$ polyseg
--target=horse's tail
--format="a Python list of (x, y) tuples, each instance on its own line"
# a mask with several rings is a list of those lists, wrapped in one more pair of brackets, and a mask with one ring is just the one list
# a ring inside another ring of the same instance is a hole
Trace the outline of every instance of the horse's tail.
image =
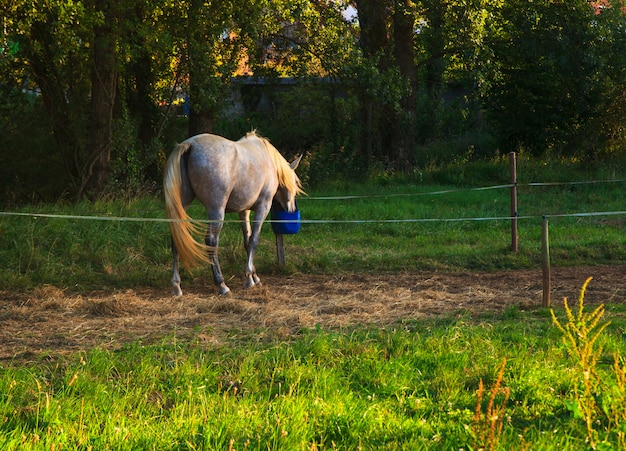
[(209, 262), (210, 247), (196, 240), (193, 235), (201, 235), (200, 223), (194, 223), (187, 213), (183, 205), (182, 200), (181, 158), (190, 148), (190, 143), (183, 143), (176, 146), (167, 161), (163, 185), (166, 212), (167, 218), (171, 220), (169, 226), (173, 242), (181, 259), (183, 265), (186, 269), (190, 270), (201, 262)]

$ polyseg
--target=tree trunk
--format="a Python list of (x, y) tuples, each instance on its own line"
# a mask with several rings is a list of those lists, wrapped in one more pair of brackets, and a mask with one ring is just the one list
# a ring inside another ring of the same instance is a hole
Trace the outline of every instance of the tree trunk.
[(216, 115), (211, 106), (206, 104), (211, 101), (207, 97), (202, 95), (203, 91), (210, 89), (209, 75), (206, 70), (202, 70), (203, 64), (198, 64), (198, 60), (203, 61), (202, 55), (195, 55), (190, 55), (189, 76), (190, 110), (189, 116), (188, 133), (189, 137), (204, 133), (212, 133), (214, 121)]
[(189, 117), (188, 133), (189, 137), (204, 133), (212, 133), (214, 120), (211, 113), (207, 111), (199, 111), (192, 106)]
[(129, 83), (135, 84), (127, 88), (128, 105), (132, 116), (138, 118), (138, 136), (141, 143), (144, 147), (148, 147), (155, 137), (156, 127), (158, 119), (158, 111), (151, 97), (153, 91), (154, 75), (151, 56), (146, 49), (144, 43), (139, 36), (133, 35), (131, 38), (138, 49), (129, 69), (132, 78)]
[(190, 107), (188, 129), (188, 137), (199, 134), (212, 132), (215, 116), (212, 96), (210, 95), (211, 89), (210, 77), (214, 75), (215, 68), (210, 66), (215, 64), (207, 54), (208, 48), (205, 27), (201, 20), (204, 12), (204, 2), (200, 0), (192, 0), (189, 5), (188, 19), (187, 64), (188, 62)]
[[(390, 66), (390, 44), (387, 32), (390, 9), (387, 0), (356, 0), (360, 30), (360, 37), (359, 44), (364, 56), (377, 66), (381, 72), (385, 70)], [(385, 106), (375, 96), (371, 94), (371, 90), (365, 87), (360, 96), (360, 120), (361, 124), (360, 143), (360, 153), (367, 163), (368, 167), (374, 162), (376, 155), (386, 146), (382, 141), (383, 131), (387, 129), (383, 123), (386, 115), (381, 112)]]
[(435, 107), (438, 103), (441, 92), (444, 68), (444, 63), (443, 58), (445, 51), (445, 39), (444, 34), (445, 10), (446, 6), (438, 0), (430, 0), (430, 5), (427, 12), (427, 17), (430, 25), (428, 38), (426, 41), (426, 50), (429, 56), (428, 62), (426, 68), (426, 83), (429, 95)]
[(417, 77), (416, 72), (414, 44), (414, 13), (411, 9), (412, 0), (397, 0), (395, 7), (393, 19), (394, 39), (394, 56), (401, 75), (407, 80), (408, 90), (401, 99), (401, 113), (393, 125), (393, 136), (394, 160), (396, 169), (405, 170), (411, 163), (410, 158), (415, 140), (415, 127), (416, 99), (415, 95)]
[(389, 41), (387, 31), (387, 26), (389, 19), (389, 6), (387, 0), (356, 0), (360, 30), (360, 39), (359, 43), (364, 55), (368, 58), (372, 58), (378, 56), (382, 58), (379, 65), (383, 66), (389, 62), (388, 55), (384, 55), (383, 51), (389, 47)]
[(96, 0), (96, 10), (104, 12), (105, 19), (103, 24), (95, 27), (92, 60), (90, 116), (90, 121), (88, 139), (88, 157), (83, 170), (83, 182), (77, 194), (78, 199), (88, 192), (93, 195), (98, 195), (107, 183), (110, 170), (112, 139), (113, 110), (117, 85), (117, 78), (115, 50), (116, 39), (114, 29), (116, 19), (113, 7), (113, 0)]

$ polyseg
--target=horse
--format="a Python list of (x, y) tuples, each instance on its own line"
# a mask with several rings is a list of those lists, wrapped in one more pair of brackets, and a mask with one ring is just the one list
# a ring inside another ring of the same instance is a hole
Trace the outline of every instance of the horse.
[[(230, 294), (230, 289), (225, 283), (220, 267), (217, 253), (220, 233), (224, 222), (225, 213), (238, 213), (242, 228), (244, 244), (247, 254), (245, 270), (244, 289), (248, 289), (260, 283), (253, 261), (262, 225), (274, 201), (287, 212), (296, 212), (296, 195), (303, 193), (301, 182), (295, 171), (303, 155), (289, 163), (269, 141), (254, 132), (250, 132), (236, 142), (220, 136), (209, 134), (196, 135), (177, 145), (168, 158), (165, 170), (163, 187), (166, 213), (172, 238), (173, 270), (172, 281), (174, 296), (181, 296), (179, 265), (179, 256), (185, 269), (190, 271), (203, 262), (211, 264), (214, 280), (220, 295)], [(196, 197), (204, 206), (209, 217), (204, 243), (197, 241), (193, 236), (201, 233), (200, 224), (189, 217), (185, 210)], [(250, 228), (250, 211), (255, 211), (254, 218)]]

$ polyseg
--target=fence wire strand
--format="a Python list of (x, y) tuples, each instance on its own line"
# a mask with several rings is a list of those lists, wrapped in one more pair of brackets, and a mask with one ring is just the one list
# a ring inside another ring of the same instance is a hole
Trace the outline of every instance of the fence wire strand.
[[(487, 217), (397, 219), (358, 219), (348, 220), (308, 219), (304, 218), (299, 220), (303, 224), (365, 224), (388, 223), (421, 223), (479, 221), (499, 221), (522, 220), (544, 218), (590, 217), (626, 215), (626, 211), (605, 211), (601, 212), (584, 212), (536, 215), (526, 215)], [(620, 183), (626, 181), (622, 179), (614, 179), (610, 180), (585, 181), (563, 182), (534, 182), (522, 184), (506, 184), (483, 187), (460, 189), (454, 189), (420, 193), (396, 193), (365, 195), (323, 196), (307, 196), (300, 200), (347, 200), (373, 198), (406, 197), (447, 194), (460, 192), (502, 189), (525, 186), (531, 187), (552, 186), (566, 186), (609, 183)], [(216, 222), (206, 219), (178, 220), (174, 219), (160, 218), (114, 216), (77, 215), (0, 211), (0, 217), (12, 217), (51, 218), (55, 219), (113, 221), (166, 223), (173, 222), (188, 222), (205, 223)], [(294, 221), (284, 220), (273, 220), (268, 218), (263, 222), (276, 223), (288, 223)], [(222, 223), (240, 223), (240, 219), (226, 220)]]

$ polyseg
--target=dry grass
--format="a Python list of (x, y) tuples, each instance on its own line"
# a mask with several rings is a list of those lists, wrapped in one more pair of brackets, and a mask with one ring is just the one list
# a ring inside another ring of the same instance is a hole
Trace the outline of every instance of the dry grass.
[[(172, 298), (166, 280), (162, 290), (139, 289), (113, 292), (74, 293), (52, 286), (42, 286), (30, 293), (16, 293), (0, 292), (0, 359), (31, 358), (47, 352), (63, 353), (98, 347), (113, 349), (137, 340), (151, 342), (173, 333), (182, 338), (190, 337), (211, 343), (218, 343), (227, 335), (256, 331), (260, 337), (272, 334), (286, 338), (298, 333), (304, 328), (347, 328), (359, 325), (390, 326), (406, 321), (459, 314), (501, 313), (509, 306), (525, 309), (539, 306), (541, 302), (541, 271), (508, 271), (497, 273), (427, 274), (411, 273), (369, 275), (365, 274), (266, 276), (261, 287), (245, 291), (232, 281), (233, 294), (228, 297), (218, 297), (210, 281), (187, 284), (183, 298)], [(553, 299), (574, 296), (586, 278), (593, 275), (594, 281), (587, 294), (587, 303), (604, 302), (626, 298), (626, 267), (560, 268), (553, 271)]]

